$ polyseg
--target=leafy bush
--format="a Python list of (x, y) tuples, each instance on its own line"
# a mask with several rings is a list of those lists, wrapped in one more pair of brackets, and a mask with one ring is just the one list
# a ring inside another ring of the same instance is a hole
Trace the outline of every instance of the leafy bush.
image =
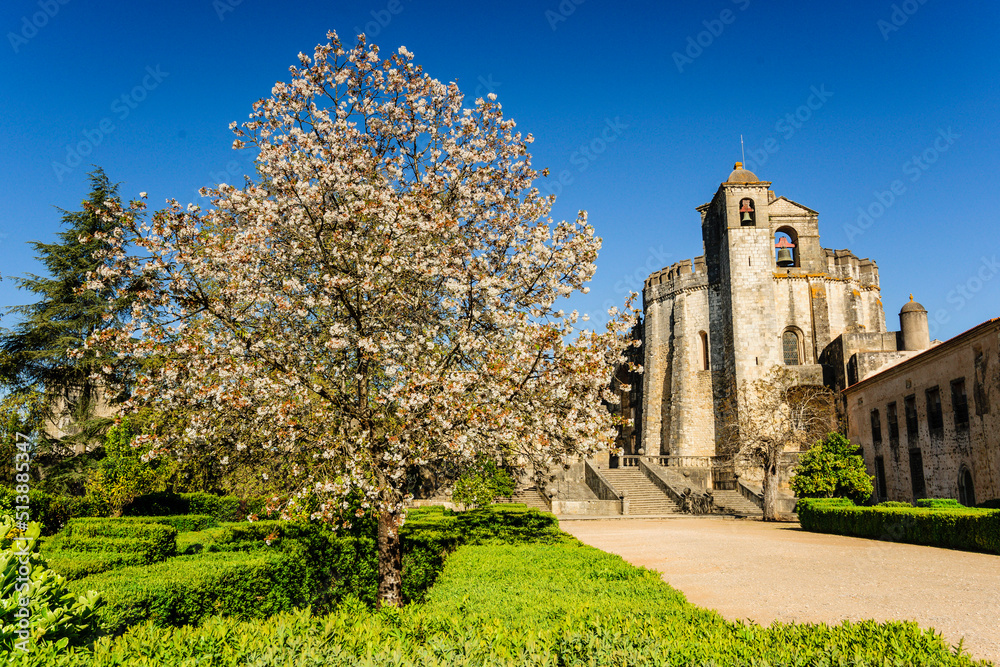
[(835, 505), (828, 502), (799, 500), (798, 515), (803, 529), (812, 531), (975, 551), (1000, 554), (1000, 511), (958, 507), (925, 508), (903, 507), (859, 507), (851, 505)]
[(452, 496), (454, 501), (469, 507), (483, 507), (495, 502), (498, 498), (511, 496), (515, 490), (515, 482), (507, 471), (499, 467), (491, 460), (484, 460), (478, 462), (472, 467), (457, 478), (454, 485)]
[(556, 544), (464, 546), (453, 555), (424, 606), (372, 611), (357, 601), (347, 600), (329, 615), (316, 617), (305, 612), (285, 613), (262, 622), (212, 618), (195, 627), (161, 629), (147, 622), (116, 639), (101, 638), (91, 650), (39, 651), (18, 664), (29, 667), (54, 664), (66, 667), (211, 664), (215, 667), (253, 665), (396, 665), (400, 667), (464, 667), (492, 665), (766, 665), (885, 667), (896, 665), (963, 667), (980, 666), (962, 651), (954, 651), (940, 636), (908, 622), (845, 622), (839, 626), (779, 624), (765, 627), (750, 623), (725, 621), (718, 613), (691, 605), (654, 572), (626, 564), (621, 558), (566, 541)]
[(266, 509), (269, 498), (256, 497), (242, 500), (234, 496), (222, 496), (201, 492), (187, 493), (157, 492), (143, 495), (136, 498), (123, 511), (124, 516), (162, 516), (196, 514), (210, 516), (221, 522), (230, 522), (245, 521), (249, 515), (255, 515), (261, 518), (278, 518), (267, 513)]
[(125, 418), (107, 431), (104, 446), (106, 454), (86, 482), (87, 495), (96, 499), (109, 507), (113, 516), (121, 516), (124, 509), (137, 497), (152, 490), (160, 480), (156, 469), (149, 463), (142, 460), (143, 451), (133, 446), (134, 435), (129, 419)]
[(856, 502), (862, 502), (868, 499), (873, 492), (872, 477), (868, 475), (864, 461), (859, 448), (851, 444), (849, 440), (839, 433), (829, 433), (825, 438), (803, 453), (788, 484), (799, 498), (849, 498)]
[(48, 567), (36, 547), (41, 531), (40, 523), (30, 522), (23, 531), (16, 528), (13, 517), (3, 515), (0, 519), (0, 648), (9, 651), (32, 650), (38, 643), (53, 642), (63, 649), (69, 642), (80, 643), (89, 640), (96, 632), (95, 616), (102, 604), (99, 594), (85, 588), (75, 594), (67, 588), (66, 579)]
[(176, 554), (176, 543), (177, 529), (169, 525), (128, 518), (83, 518), (71, 520), (60, 534), (53, 538), (51, 548), (69, 551), (112, 551), (122, 553), (144, 553), (148, 563), (161, 561)]
[(125, 566), (146, 564), (147, 559), (145, 553), (112, 553), (97, 551), (89, 552), (60, 550), (44, 554), (50, 568), (62, 575), (68, 580), (73, 580)]
[[(52, 535), (60, 531), (70, 519), (80, 517), (107, 516), (111, 510), (98, 499), (92, 498), (68, 496), (56, 496), (32, 489), (28, 493), (31, 519), (39, 522), (43, 527), (43, 535)], [(14, 513), (16, 505), (24, 505), (16, 499), (20, 494), (14, 489), (0, 486), (0, 513)]]
[(993, 499), (977, 504), (976, 508), (991, 509), (1000, 509), (1000, 499)]
[(151, 566), (130, 566), (70, 582), (70, 590), (99, 589), (108, 604), (98, 613), (102, 632), (118, 635), (130, 626), (150, 620), (157, 625), (193, 624), (213, 614), (233, 615), (242, 618), (263, 618), (279, 612), (310, 604), (311, 565), (296, 555), (274, 551), (258, 551), (249, 553), (208, 553), (174, 558)]
[(916, 500), (916, 506), (922, 508), (964, 508), (956, 499), (937, 499), (926, 498)]
[(906, 508), (911, 508), (914, 506), (912, 504), (907, 502), (901, 501), (885, 501), (876, 505), (876, 507), (883, 507)]

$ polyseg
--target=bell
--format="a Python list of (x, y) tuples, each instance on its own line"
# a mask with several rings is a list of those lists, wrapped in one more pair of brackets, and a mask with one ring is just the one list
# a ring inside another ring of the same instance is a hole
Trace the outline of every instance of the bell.
[(778, 267), (789, 267), (794, 266), (794, 259), (790, 248), (779, 248), (777, 254), (776, 262)]
[(741, 222), (744, 223), (752, 222), (752, 220), (750, 212), (743, 212), (742, 215)]

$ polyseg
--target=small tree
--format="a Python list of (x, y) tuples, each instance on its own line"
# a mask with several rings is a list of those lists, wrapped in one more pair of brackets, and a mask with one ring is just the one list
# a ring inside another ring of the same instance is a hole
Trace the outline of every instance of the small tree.
[(863, 503), (873, 494), (873, 478), (868, 475), (860, 449), (839, 433), (834, 432), (828, 434), (822, 441), (817, 443), (801, 456), (799, 463), (794, 470), (790, 485), (797, 496), (804, 498), (849, 498), (856, 503)]
[(128, 417), (107, 430), (104, 446), (106, 455), (92, 472), (86, 487), (88, 495), (94, 496), (109, 506), (114, 517), (122, 516), (124, 508), (141, 495), (155, 490), (159, 482), (159, 475), (149, 462), (143, 461), (144, 451), (133, 446), (135, 437)]
[(616, 423), (601, 401), (614, 401), (606, 381), (628, 341), (634, 313), (613, 311), (605, 332), (577, 331), (578, 315), (558, 309), (556, 300), (587, 289), (600, 243), (582, 211), (575, 222), (553, 222), (549, 215), (554, 198), (539, 194), (527, 147), (533, 138), (517, 133), (492, 94), (469, 104), (455, 83), (444, 84), (425, 74), (404, 47), (385, 60), (362, 37), (349, 49), (332, 34), (292, 71), (292, 83), (277, 82), (270, 98), (256, 102), (250, 121), (235, 129), (235, 148), (256, 147), (258, 183), (212, 189), (213, 210), (173, 203), (146, 223), (141, 199), (123, 210), (110, 206), (109, 217), (126, 219), (134, 242), (148, 257), (127, 256), (121, 249), (109, 254), (109, 268), (88, 283), (98, 290), (126, 277), (141, 281), (128, 326), (110, 327), (90, 338), (107, 365), (157, 358), (137, 379), (128, 409), (145, 404), (186, 418), (144, 439), (159, 454), (206, 442), (221, 460), (250, 449), (264, 457), (288, 454), (302, 495), (322, 500), (312, 517), (342, 526), (369, 512), (378, 518), (378, 604), (402, 604), (400, 531), (414, 469), (459, 470), (483, 458), (544, 470), (571, 457), (587, 456), (612, 445)]
[(511, 496), (515, 490), (515, 482), (509, 473), (491, 460), (485, 460), (478, 463), (457, 478), (454, 485), (452, 497), (455, 502), (474, 507), (483, 507), (495, 502), (497, 498)]
[(777, 520), (777, 500), (781, 454), (786, 451), (798, 451), (808, 443), (815, 441), (830, 430), (833, 424), (833, 393), (823, 386), (798, 384), (798, 377), (787, 368), (775, 365), (763, 376), (753, 381), (744, 380), (727, 401), (724, 420), (727, 426), (723, 434), (724, 448), (737, 464), (761, 469), (763, 476), (763, 517), (765, 521)]

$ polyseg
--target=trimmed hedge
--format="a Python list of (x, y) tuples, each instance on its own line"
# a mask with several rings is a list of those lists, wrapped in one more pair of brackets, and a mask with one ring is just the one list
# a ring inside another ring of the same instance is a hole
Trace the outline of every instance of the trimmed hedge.
[[(110, 508), (99, 500), (89, 497), (63, 496), (52, 495), (39, 490), (30, 490), (28, 494), (30, 520), (42, 523), (42, 535), (49, 536), (59, 532), (70, 519), (81, 517), (104, 517), (110, 515)], [(15, 512), (15, 507), (20, 504), (16, 500), (20, 494), (14, 489), (0, 485), (0, 513), (11, 514)]]
[(327, 616), (315, 617), (306, 612), (284, 613), (261, 623), (212, 618), (195, 627), (161, 629), (148, 622), (117, 638), (101, 638), (92, 649), (43, 647), (14, 661), (25, 667), (56, 665), (63, 667), (139, 667), (143, 665), (211, 665), (215, 667), (262, 665), (465, 667), (495, 665), (589, 665), (595, 667), (626, 665), (766, 665), (882, 667), (909, 665), (925, 667), (986, 667), (933, 633), (910, 622), (845, 622), (837, 626), (775, 623), (768, 627), (724, 620), (718, 613), (689, 604), (683, 595), (664, 583), (656, 572), (628, 565), (619, 557), (567, 541), (557, 544), (463, 546), (453, 555), (425, 605), (373, 611), (350, 599)]
[(62, 575), (68, 580), (73, 580), (108, 571), (117, 568), (130, 565), (141, 565), (146, 563), (145, 554), (137, 553), (118, 554), (102, 552), (57, 551), (45, 556), (50, 568)]
[(45, 543), (45, 551), (54, 554), (67, 555), (63, 552), (106, 552), (141, 555), (143, 563), (152, 563), (162, 561), (176, 554), (176, 543), (177, 529), (170, 525), (141, 519), (117, 518), (80, 518), (71, 520), (60, 534)]
[(823, 499), (801, 499), (798, 504), (798, 518), (803, 529), (812, 531), (949, 548), (1000, 554), (1000, 511), (958, 507), (919, 508), (907, 507), (863, 507), (831, 503)]
[(122, 633), (130, 626), (149, 621), (156, 625), (174, 625), (195, 624), (207, 617), (218, 614), (249, 618), (264, 618), (277, 613), (308, 605), (311, 601), (310, 566), (294, 554), (261, 551), (249, 553), (210, 553), (179, 557), (150, 566), (130, 566), (70, 582), (71, 591), (99, 590), (107, 604), (98, 614), (101, 631), (114, 635)]
[(924, 498), (916, 500), (916, 506), (920, 508), (961, 508), (966, 507), (962, 505), (955, 499)]
[(269, 518), (265, 510), (270, 497), (254, 497), (242, 500), (234, 496), (221, 496), (203, 492), (187, 493), (157, 492), (137, 497), (122, 513), (127, 516), (160, 516), (193, 514), (213, 516), (219, 522), (232, 522), (245, 521), (249, 515), (255, 515), (261, 518)]

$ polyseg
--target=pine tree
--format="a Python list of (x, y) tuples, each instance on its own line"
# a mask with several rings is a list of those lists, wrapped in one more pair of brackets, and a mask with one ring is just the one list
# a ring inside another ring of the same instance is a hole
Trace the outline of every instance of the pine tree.
[(78, 443), (92, 443), (99, 440), (111, 421), (94, 417), (94, 409), (101, 396), (101, 390), (89, 376), (99, 360), (92, 356), (70, 357), (70, 350), (81, 347), (87, 337), (112, 319), (118, 319), (123, 309), (109, 300), (113, 284), (98, 290), (84, 289), (88, 273), (97, 269), (103, 262), (96, 254), (107, 247), (106, 242), (94, 238), (94, 234), (112, 232), (117, 222), (104, 220), (97, 212), (108, 200), (119, 201), (118, 186), (110, 182), (101, 167), (89, 174), (91, 190), (80, 211), (62, 211), (62, 230), (54, 243), (31, 242), (37, 258), (48, 270), (49, 278), (31, 274), (15, 280), (20, 288), (38, 296), (39, 300), (33, 304), (10, 307), (7, 311), (21, 320), (13, 329), (0, 332), (0, 382), (11, 396), (36, 395), (46, 407), (45, 419), (52, 420), (66, 414), (70, 415), (71, 434), (60, 443), (65, 450)]

